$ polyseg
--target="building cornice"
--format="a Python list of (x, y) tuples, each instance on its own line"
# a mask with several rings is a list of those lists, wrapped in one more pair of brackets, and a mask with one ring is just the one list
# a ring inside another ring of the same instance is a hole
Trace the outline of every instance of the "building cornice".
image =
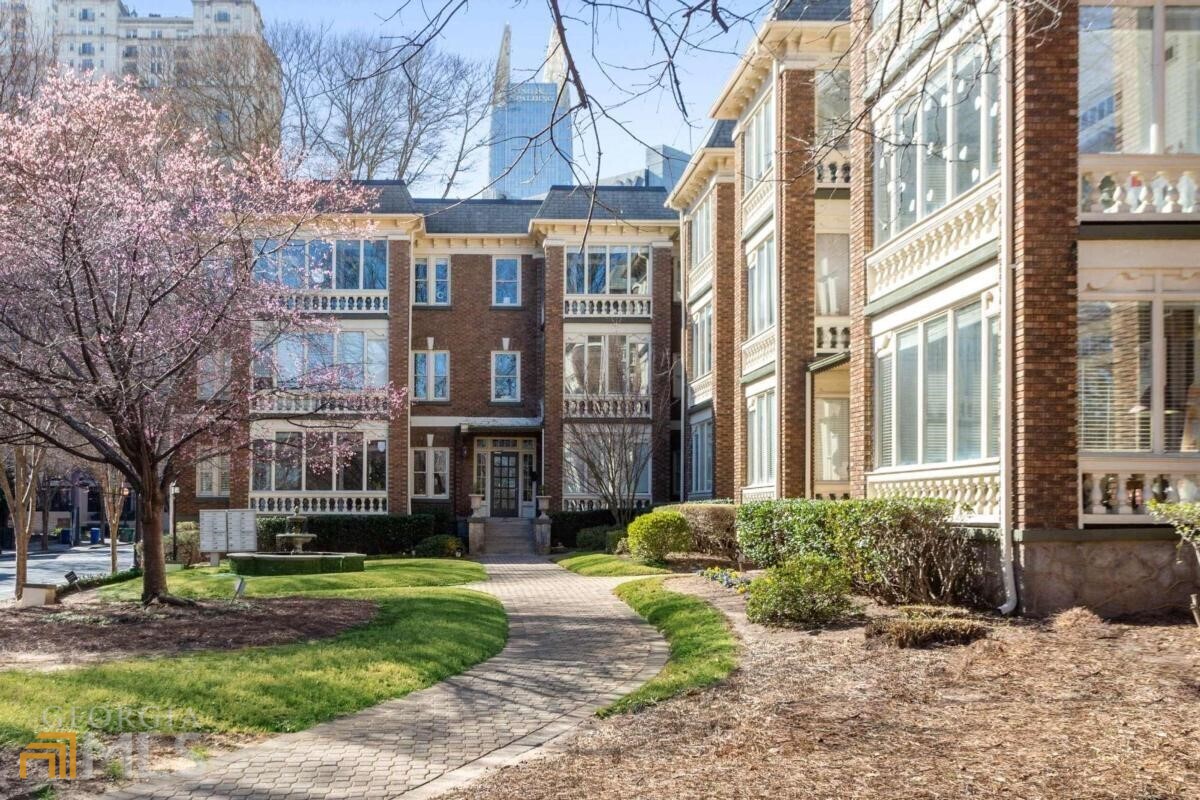
[(734, 176), (734, 148), (720, 148), (706, 147), (697, 151), (690, 160), (678, 182), (666, 201), (666, 206), (682, 213), (687, 211), (709, 186), (710, 181), (732, 180)]
[(632, 219), (614, 220), (605, 219), (581, 220), (535, 219), (530, 221), (530, 234), (537, 242), (562, 241), (567, 242), (578, 241), (586, 237), (590, 239), (619, 237), (625, 240), (643, 241), (648, 244), (661, 240), (664, 236), (670, 239), (677, 235), (679, 227), (678, 220), (636, 220)]

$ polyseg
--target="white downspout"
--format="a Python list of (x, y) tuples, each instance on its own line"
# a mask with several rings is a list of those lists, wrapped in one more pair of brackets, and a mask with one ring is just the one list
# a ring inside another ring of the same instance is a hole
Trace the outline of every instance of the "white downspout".
[(1004, 157), (1000, 165), (1002, 188), (999, 287), (1001, 299), (1001, 316), (1003, 377), (1001, 384), (1000, 423), (1001, 432), (1000, 463), (1000, 506), (999, 523), (1001, 567), (1005, 600), (998, 610), (1003, 615), (1013, 614), (1019, 604), (1015, 572), (1015, 548), (1012, 525), (1013, 521), (1013, 416), (1014, 346), (1013, 295), (1014, 198), (1013, 194), (1015, 157), (1014, 104), (1014, 17), (1009, 4), (1002, 4), (1004, 20), (1000, 57), (1004, 66), (1000, 76), (1003, 83), (1001, 113), (1004, 141)]

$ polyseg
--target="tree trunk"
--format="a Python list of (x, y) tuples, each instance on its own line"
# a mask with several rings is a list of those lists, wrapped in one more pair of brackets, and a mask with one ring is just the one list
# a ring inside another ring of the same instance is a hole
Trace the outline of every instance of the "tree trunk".
[(142, 549), (143, 589), (142, 600), (145, 604), (168, 597), (164, 551), (162, 518), (163, 506), (161, 493), (156, 484), (146, 481), (145, 491), (139, 492), (140, 507), (139, 514), (142, 532)]
[[(49, 506), (50, 502), (49, 491), (49, 487), (47, 486), (41, 490), (41, 521), (42, 525), (41, 544), (42, 552), (49, 552)], [(49, 483), (47, 478), (47, 484)]]
[(29, 539), (29, 533), (24, 514), (13, 515), (14, 527), (15, 565), (15, 598), (20, 599), (23, 593), (23, 588), (27, 581), (27, 570)]

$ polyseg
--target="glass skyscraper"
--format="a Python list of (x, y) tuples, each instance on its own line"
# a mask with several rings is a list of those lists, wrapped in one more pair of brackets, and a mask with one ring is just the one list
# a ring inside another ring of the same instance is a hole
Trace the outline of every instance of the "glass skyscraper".
[(489, 184), (485, 195), (494, 198), (529, 198), (544, 195), (553, 185), (570, 185), (574, 183), (571, 167), (573, 156), (573, 125), (570, 90), (565, 84), (566, 64), (557, 34), (552, 35), (542, 73), (537, 81), (512, 82), (510, 60), (510, 29), (506, 26), (497, 63), (490, 123), (489, 156)]

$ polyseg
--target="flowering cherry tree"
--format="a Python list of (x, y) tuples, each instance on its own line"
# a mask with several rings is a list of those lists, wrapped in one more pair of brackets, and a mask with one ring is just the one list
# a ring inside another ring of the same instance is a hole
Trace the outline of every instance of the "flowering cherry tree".
[[(295, 288), (255, 279), (255, 264), (265, 247), (282, 248), (296, 237), (337, 233), (339, 220), (373, 202), (367, 191), (340, 181), (298, 180), (274, 152), (248, 154), (236, 165), (214, 155), (202, 132), (182, 128), (176, 116), (144, 99), (131, 84), (55, 74), (12, 114), (0, 114), (0, 401), (10, 415), (63, 451), (116, 468), (139, 498), (144, 538), (144, 601), (168, 600), (161, 523), (170, 485), (199, 459), (248, 445), (249, 410), (256, 387), (249, 376), (255, 348), (270, 348), (270, 339), (333, 324), (306, 317), (294, 299)], [(327, 374), (308, 376), (306, 389), (337, 383), (336, 365), (324, 364)], [(389, 389), (387, 414), (404, 399)]]

